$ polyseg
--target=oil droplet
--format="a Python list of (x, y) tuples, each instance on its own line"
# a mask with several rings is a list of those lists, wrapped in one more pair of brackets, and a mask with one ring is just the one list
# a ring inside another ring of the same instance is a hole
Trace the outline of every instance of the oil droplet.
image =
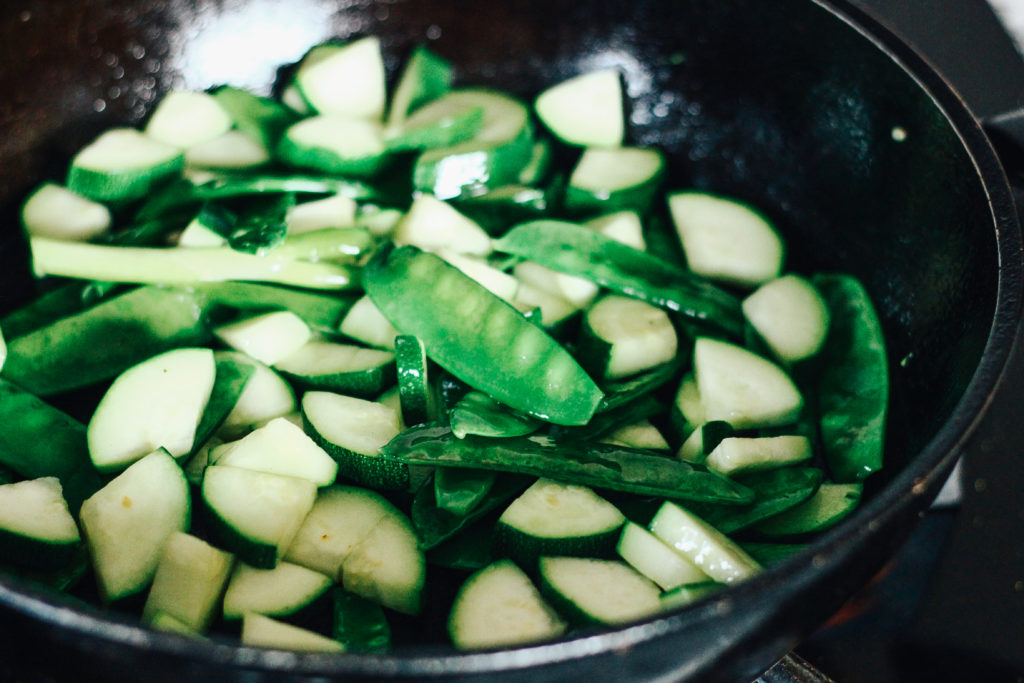
[(19, 20), (23, 23), (30, 21), (32, 17), (32, 13), (29, 11), (22, 11), (19, 16)]
[(107, 104), (104, 99), (100, 98), (95, 100), (93, 104), (93, 108), (95, 112), (103, 112), (106, 108)]
[(974, 490), (979, 493), (984, 492), (987, 488), (987, 481), (983, 478), (977, 478), (974, 483)]
[(891, 136), (894, 141), (899, 142), (904, 142), (907, 138), (907, 131), (903, 128), (899, 126), (894, 126), (891, 131)]
[(440, 38), (442, 34), (441, 28), (437, 25), (431, 25), (426, 31), (426, 37), (430, 40), (436, 40)]

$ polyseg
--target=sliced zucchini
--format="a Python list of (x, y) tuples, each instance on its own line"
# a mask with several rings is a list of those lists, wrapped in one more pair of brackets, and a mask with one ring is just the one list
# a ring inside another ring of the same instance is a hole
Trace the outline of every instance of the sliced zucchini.
[(21, 216), (22, 223), (29, 235), (47, 237), (53, 239), (87, 241), (106, 233), (110, 228), (112, 219), (109, 209), (102, 204), (89, 199), (64, 187), (51, 182), (45, 182), (33, 191), (22, 207)]
[(613, 430), (605, 436), (601, 438), (601, 442), (633, 448), (657, 451), (670, 451), (670, 446), (658, 428), (652, 424), (650, 420), (645, 419), (634, 423), (626, 424)]
[(645, 528), (632, 522), (626, 522), (618, 541), (617, 552), (628, 564), (666, 590), (671, 590), (679, 586), (708, 580), (707, 575), (685, 556), (675, 550)]
[(624, 133), (624, 108), (620, 73), (610, 69), (582, 74), (552, 86), (541, 93), (535, 101), (535, 110), (539, 118), (551, 132), (563, 142), (584, 147), (616, 147), (621, 145)]
[(644, 214), (649, 207), (664, 175), (665, 162), (662, 153), (658, 149), (629, 147), (603, 148), (592, 147), (585, 150), (571, 173), (565, 195), (565, 208), (576, 213), (604, 214), (622, 210), (633, 210)]
[(803, 406), (803, 398), (799, 390), (785, 372), (775, 364), (739, 346), (702, 336), (695, 341), (693, 359), (694, 371), (702, 405), (708, 420), (725, 420), (736, 429), (744, 429), (785, 425), (796, 420)]
[(643, 301), (619, 295), (608, 295), (596, 302), (586, 313), (578, 352), (582, 363), (596, 377), (606, 379), (618, 379), (637, 374), (673, 360), (677, 354), (678, 340), (675, 328), (665, 311)]
[(135, 462), (81, 504), (79, 519), (103, 601), (108, 603), (144, 591), (154, 577), (167, 542), (174, 533), (187, 530), (190, 519), (190, 501), (188, 483), (180, 467), (166, 451), (159, 449)]
[(605, 236), (642, 251), (646, 249), (646, 243), (643, 233), (643, 225), (639, 215), (636, 211), (624, 210), (598, 216), (588, 220), (583, 225), (596, 231)]
[(323, 391), (307, 391), (301, 403), (307, 431), (315, 442), (339, 463), (339, 475), (376, 488), (403, 490), (409, 487), (409, 467), (380, 456), (380, 449), (400, 432), (400, 416), (395, 410), (380, 403)]
[(422, 45), (415, 47), (406, 62), (391, 99), (387, 120), (387, 127), (392, 130), (398, 128), (410, 113), (422, 105), (435, 99), (449, 90), (452, 79), (452, 68), (449, 62)]
[(354, 303), (342, 320), (339, 326), (339, 331), (346, 336), (370, 346), (390, 350), (395, 350), (395, 338), (399, 333), (382, 314), (370, 298), (364, 295)]
[(42, 571), (58, 569), (69, 564), (79, 551), (81, 544), (79, 530), (64, 498), (60, 481), (55, 477), (42, 477), (0, 485), (0, 552), (6, 561), (16, 566)]
[(491, 250), (491, 241), (489, 236), (478, 224), (462, 214), (449, 204), (429, 194), (421, 194), (415, 198), (409, 210), (396, 228), (392, 239), (398, 244), (411, 244), (428, 251), (445, 250), (465, 254), (488, 255)]
[(238, 130), (230, 130), (214, 138), (191, 146), (185, 152), (185, 162), (188, 169), (234, 170), (252, 169), (268, 163), (271, 159), (271, 154), (265, 146), (248, 134)]
[(197, 633), (205, 633), (209, 628), (218, 608), (235, 559), (228, 553), (214, 547), (198, 537), (179, 531), (170, 536), (161, 556), (143, 611), (142, 620), (156, 627), (159, 616), (171, 617), (191, 631)]
[(514, 276), (524, 283), (558, 296), (571, 303), (574, 308), (587, 308), (594, 300), (599, 290), (597, 284), (585, 278), (558, 272), (532, 261), (521, 261), (514, 266), (513, 270)]
[(455, 647), (461, 650), (468, 650), (517, 646), (556, 638), (566, 631), (566, 624), (545, 601), (525, 573), (509, 560), (494, 563), (475, 573), (462, 585), (455, 599), (448, 621), (449, 635)]
[(463, 273), (503, 300), (510, 302), (514, 301), (520, 286), (520, 281), (514, 276), (489, 264), (486, 260), (466, 255), (443, 248), (436, 252), (443, 260), (457, 268)]
[(184, 166), (184, 155), (179, 148), (159, 141), (131, 128), (114, 128), (103, 133), (88, 145), (78, 152), (72, 160), (67, 179), (67, 186), (69, 190), (93, 200), (102, 201), (134, 200), (144, 197), (157, 185), (179, 174)]
[(288, 209), (286, 216), (287, 234), (292, 235), (315, 231), (326, 228), (347, 228), (356, 226), (356, 214), (358, 206), (355, 200), (342, 194), (338, 194), (324, 198), (300, 203)]
[(234, 467), (214, 465), (206, 468), (201, 487), (201, 495), (208, 518), (211, 541), (236, 555), (239, 560), (259, 568), (273, 568), (290, 544), (295, 534), (313, 505), (316, 497), (316, 486), (307, 479), (298, 478)]
[(708, 468), (727, 475), (745, 471), (771, 469), (802, 462), (813, 456), (813, 449), (808, 437), (800, 435), (782, 435), (771, 437), (737, 437), (733, 436), (725, 438), (709, 453), (705, 461)]
[(326, 607), (333, 579), (310, 569), (281, 560), (274, 568), (262, 569), (239, 563), (233, 568), (223, 599), (223, 615), (225, 619), (239, 619), (249, 612), (280, 618), (299, 621), (318, 609)]
[(530, 567), (541, 555), (574, 556), (594, 556), (609, 555), (613, 550), (625, 517), (617, 508), (584, 486), (568, 485), (545, 479), (540, 479), (507, 507), (499, 519), (495, 533), (497, 546), (523, 566)]
[(799, 275), (788, 274), (763, 284), (743, 301), (742, 307), (745, 316), (776, 358), (786, 364), (795, 363), (815, 355), (824, 344), (828, 329), (829, 313), (824, 300), (813, 284)]
[(341, 579), (342, 564), (353, 548), (369, 535), (370, 531), (386, 516), (401, 516), (400, 512), (376, 491), (350, 486), (333, 486), (320, 491), (314, 505), (297, 532), (285, 555), (286, 560), (309, 568), (337, 580)]
[(110, 386), (99, 403), (88, 425), (87, 436), (90, 456), (97, 469), (107, 472), (118, 471), (158, 448), (164, 448), (172, 457), (183, 457), (192, 451), (198, 426), (212, 391), (216, 374), (216, 366), (212, 350), (199, 348), (184, 348), (165, 352), (134, 366), (120, 375)]
[(428, 117), (430, 108), (444, 108), (467, 109), (479, 106), (483, 112), (483, 124), (471, 139), (454, 145), (429, 149), (418, 157), (413, 170), (413, 184), (416, 189), (443, 199), (453, 199), (473, 189), (498, 186), (517, 182), (520, 174), (532, 157), (533, 141), (528, 109), (520, 102), (499, 92), (477, 89), (464, 89), (450, 92), (421, 109), (418, 115)]
[(342, 562), (341, 577), (345, 590), (402, 613), (414, 615), (420, 613), (422, 606), (422, 591), (425, 580), (426, 564), (423, 552), (419, 547), (418, 538), (409, 520), (405, 515), (392, 513), (384, 516), (370, 529), (368, 534), (353, 546)]
[(290, 311), (275, 311), (250, 317), (240, 321), (216, 327), (213, 332), (224, 344), (236, 350), (240, 351), (265, 364), (272, 365), (301, 347), (312, 337), (312, 332), (307, 324), (298, 316)]
[(212, 464), (243, 468), (263, 472), (307, 479), (319, 487), (330, 485), (337, 478), (338, 464), (304, 432), (302, 428), (283, 417), (276, 417), (239, 440), (221, 445), (211, 451), (210, 456)]
[(723, 588), (724, 584), (708, 580), (697, 583), (681, 585), (662, 594), (660, 598), (662, 609), (667, 610), (676, 609), (695, 602), (708, 595), (715, 593)]
[(380, 122), (335, 114), (310, 117), (302, 119), (288, 128), (277, 146), (277, 158), (295, 167), (350, 177), (365, 178), (377, 175), (390, 160), (383, 139), (383, 130)]
[(383, 113), (386, 99), (385, 72), (379, 38), (371, 35), (345, 44), (327, 43), (314, 47), (303, 57), (295, 74), (293, 82), (305, 103), (315, 111), (322, 114), (337, 114), (353, 117), (379, 120)]
[(184, 149), (209, 141), (227, 132), (233, 126), (232, 118), (215, 97), (207, 93), (193, 91), (173, 90), (163, 96), (149, 118), (144, 130), (148, 136), (163, 143)]
[(625, 563), (613, 560), (572, 557), (542, 557), (539, 561), (539, 573), (542, 593), (549, 595), (552, 604), (563, 613), (571, 616), (574, 621), (607, 625), (617, 625), (630, 622), (654, 614), (660, 610), (660, 589), (650, 580)]
[(387, 351), (314, 339), (308, 342), (283, 359), (274, 364), (275, 369), (290, 380), (306, 389), (321, 389), (363, 396), (376, 395), (392, 384), (395, 378), (394, 353)]
[(784, 250), (781, 238), (766, 218), (745, 204), (729, 199), (699, 192), (677, 192), (669, 196), (668, 203), (673, 222), (681, 241), (689, 268), (699, 275), (739, 286), (754, 287), (778, 277), (783, 264)]
[(268, 366), (240, 352), (215, 351), (215, 359), (230, 358), (236, 362), (250, 365), (255, 369), (237, 401), (220, 426), (217, 433), (223, 440), (235, 440), (258, 425), (274, 418), (287, 415), (297, 410), (297, 403), (294, 390), (280, 375)]
[(344, 646), (337, 641), (311, 630), (279, 621), (263, 615), (248, 612), (242, 617), (241, 644), (257, 647), (279, 649), (291, 651), (326, 652), (335, 653), (344, 652)]
[(399, 335), (395, 341), (396, 365), (402, 421), (406, 425), (420, 424), (428, 421), (436, 415), (436, 402), (432, 385), (429, 378), (426, 351), (421, 341), (413, 335)]
[(712, 579), (721, 583), (731, 583), (748, 578), (760, 571), (760, 565), (730, 539), (687, 510), (671, 502), (665, 502), (649, 524), (651, 532), (671, 547), (682, 554)]

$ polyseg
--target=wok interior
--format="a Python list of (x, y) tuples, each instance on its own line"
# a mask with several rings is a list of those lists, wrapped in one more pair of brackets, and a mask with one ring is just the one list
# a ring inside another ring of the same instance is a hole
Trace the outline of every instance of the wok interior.
[(741, 198), (763, 209), (788, 240), (788, 267), (802, 271), (848, 271), (863, 279), (876, 300), (887, 333), (893, 383), (887, 470), (877, 481), (887, 480), (920, 451), (947, 419), (979, 363), (990, 328), (996, 300), (997, 257), (991, 212), (973, 163), (941, 112), (908, 75), (824, 10), (803, 0), (690, 0), (686, 2), (566, 3), (538, 0), (470, 4), (453, 0), (333, 3), (316, 0), (291, 0), (285, 13), (271, 0), (209, 2), (107, 0), (93, 3), (50, 3), (45, 14), (33, 15), (11, 3), (1, 11), (0, 40), (20, 56), (0, 73), (3, 90), (17, 95), (0, 103), (1, 310), (9, 309), (30, 295), (25, 249), (17, 229), (17, 209), (26, 192), (43, 178), (61, 178), (69, 156), (106, 126), (140, 122), (161, 93), (172, 87), (204, 88), (224, 81), (269, 92), (276, 65), (297, 59), (308, 45), (324, 39), (374, 33), (382, 36), (392, 78), (412, 45), (423, 41), (455, 64), (458, 84), (487, 84), (528, 97), (545, 86), (586, 69), (620, 67), (629, 96), (629, 142), (663, 147), (669, 156), (671, 188), (698, 187)]

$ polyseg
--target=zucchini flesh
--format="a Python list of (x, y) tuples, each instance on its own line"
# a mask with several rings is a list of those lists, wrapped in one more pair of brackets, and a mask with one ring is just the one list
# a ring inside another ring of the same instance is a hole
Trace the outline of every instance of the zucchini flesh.
[(6, 561), (14, 565), (39, 570), (51, 570), (66, 566), (73, 560), (81, 544), (79, 531), (65, 501), (59, 481), (55, 476), (0, 484), (0, 548)]
[(711, 578), (722, 583), (730, 583), (748, 578), (760, 570), (760, 565), (723, 534), (687, 510), (671, 502), (665, 502), (651, 521), (650, 528), (653, 534), (682, 554)]
[(366, 536), (353, 546), (342, 562), (342, 582), (346, 590), (400, 612), (414, 615), (419, 613), (422, 607), (422, 592), (426, 575), (425, 558), (423, 552), (418, 546), (418, 539), (407, 518), (400, 514), (385, 515), (371, 528)]
[(158, 448), (164, 448), (173, 457), (182, 457), (191, 452), (199, 423), (213, 388), (216, 372), (213, 353), (210, 349), (186, 348), (160, 354), (126, 371), (113, 382), (99, 403), (89, 423), (87, 434), (91, 459), (100, 471), (117, 471)]
[(555, 638), (565, 631), (566, 625), (547, 604), (525, 573), (509, 560), (492, 564), (472, 575), (461, 587), (455, 599), (448, 621), (449, 633), (456, 648), (465, 650), (515, 646)]
[(166, 544), (174, 532), (185, 531), (190, 521), (190, 500), (187, 482), (181, 469), (166, 451), (157, 450), (132, 464), (82, 504), (79, 519), (103, 600), (110, 602), (143, 591), (153, 579)]
[(613, 70), (603, 70), (579, 75), (555, 85), (541, 93), (535, 101), (535, 109), (542, 122), (558, 137), (568, 143), (588, 147), (614, 147), (621, 144), (624, 130), (621, 78), (618, 72)]
[(223, 614), (226, 619), (237, 619), (250, 612), (277, 617), (290, 617), (307, 610), (316, 602), (325, 600), (333, 581), (327, 576), (301, 566), (282, 561), (271, 569), (258, 569), (239, 562), (232, 571), (223, 600)]
[(541, 557), (539, 563), (539, 574), (541, 578), (542, 590), (552, 596), (553, 603), (582, 621), (610, 625), (627, 623), (656, 613), (660, 607), (659, 601), (660, 589), (651, 581), (626, 564), (618, 561), (571, 557)]
[(337, 641), (305, 628), (285, 623), (257, 613), (246, 613), (242, 618), (241, 642), (246, 645), (258, 647), (301, 651), (339, 653), (345, 650), (344, 646)]
[(232, 569), (234, 558), (228, 553), (213, 547), (201, 539), (183, 532), (175, 532), (169, 539), (160, 559), (143, 611), (143, 621), (154, 624), (160, 615), (172, 617), (192, 632), (203, 633), (207, 631), (215, 615)]

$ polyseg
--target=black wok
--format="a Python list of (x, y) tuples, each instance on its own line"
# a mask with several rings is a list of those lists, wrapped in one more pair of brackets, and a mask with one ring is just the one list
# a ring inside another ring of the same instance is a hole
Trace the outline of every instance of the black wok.
[(361, 1), (182, 0), (65, 2), (58, 0), (5, 0), (0, 12), (0, 212), (0, 310), (8, 310), (31, 295), (25, 249), (17, 228), (17, 208), (25, 193), (43, 178), (59, 178), (71, 154), (107, 126), (140, 122), (161, 93), (172, 87), (204, 88), (224, 81), (269, 92), (278, 63), (296, 60), (307, 46), (324, 38), (381, 34), (392, 72), (414, 43), (425, 42), (455, 63), (459, 83), (487, 83), (525, 95), (587, 68), (613, 65), (623, 71), (631, 101), (630, 141), (668, 150), (672, 187), (696, 186), (743, 198), (764, 209), (786, 235), (793, 269), (848, 271), (862, 278), (877, 303), (887, 334), (893, 385), (886, 469), (869, 481), (867, 501), (857, 513), (804, 552), (714, 599), (628, 628), (536, 647), (489, 654), (461, 655), (441, 646), (380, 657), (309, 655), (263, 651), (157, 633), (11, 578), (0, 575), (0, 626), (9, 656), (30, 656), (41, 669), (72, 678), (175, 680), (217, 678), (260, 680), (483, 675), (489, 680), (637, 679), (750, 680), (796, 644), (870, 577), (900, 545), (943, 482), (990, 401), (1014, 339), (1020, 313), (1021, 241), (1016, 210), (1003, 169), (978, 121), (914, 52), (844, 0), (692, 0), (583, 3), (554, 0), (472, 3), (453, 0)]

